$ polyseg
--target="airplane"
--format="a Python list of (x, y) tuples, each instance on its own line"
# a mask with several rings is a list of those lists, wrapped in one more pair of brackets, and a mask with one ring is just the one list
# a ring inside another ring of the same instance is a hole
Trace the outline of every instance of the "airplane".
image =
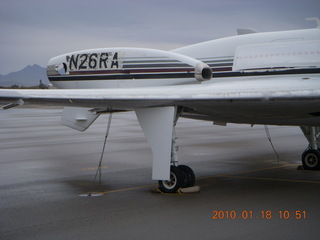
[(158, 180), (160, 191), (167, 193), (172, 193), (183, 187), (190, 187), (195, 185), (195, 175), (190, 167), (178, 164), (175, 130), (175, 125), (180, 117), (209, 121), (221, 126), (228, 123), (245, 124), (299, 126), (309, 143), (301, 158), (304, 168), (312, 170), (320, 169), (320, 21), (316, 17), (317, 28), (307, 29), (259, 33), (251, 29), (238, 29), (238, 35), (204, 42), (168, 51), (140, 48), (110, 48), (92, 49), (68, 53), (50, 59), (47, 68), (48, 78), (56, 89), (40, 90), (0, 90), (0, 100), (7, 103), (2, 109), (7, 109), (27, 103), (34, 104), (64, 106), (61, 124), (84, 132), (100, 114), (124, 111), (135, 111), (140, 125), (151, 147), (153, 155), (152, 180)]

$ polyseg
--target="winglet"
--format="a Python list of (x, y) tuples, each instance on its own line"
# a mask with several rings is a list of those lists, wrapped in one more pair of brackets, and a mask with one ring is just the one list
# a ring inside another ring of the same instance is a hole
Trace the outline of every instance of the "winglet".
[(257, 33), (257, 31), (253, 29), (249, 28), (245, 28), (247, 29), (237, 29), (237, 34), (239, 35), (243, 35), (248, 34)]
[(175, 113), (175, 109), (172, 105), (168, 107), (146, 108), (137, 109), (135, 110), (138, 120), (143, 131), (151, 147), (153, 154), (152, 179), (155, 180), (170, 180), (170, 169), (171, 153), (172, 143), (173, 125)]
[(315, 21), (317, 25), (317, 28), (320, 28), (320, 19), (317, 17), (312, 17), (310, 18), (306, 18), (307, 21)]

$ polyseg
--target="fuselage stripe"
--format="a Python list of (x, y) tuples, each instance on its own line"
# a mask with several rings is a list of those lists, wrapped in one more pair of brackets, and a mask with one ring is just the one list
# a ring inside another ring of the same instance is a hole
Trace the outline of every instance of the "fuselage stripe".
[(148, 73), (167, 73), (186, 72), (193, 72), (195, 68), (152, 68), (148, 69), (144, 68), (145, 69), (119, 69), (109, 70), (81, 71), (72, 71), (71, 70), (70, 75), (100, 75), (105, 74), (103, 75), (116, 74), (134, 74), (141, 73), (139, 74)]
[[(184, 71), (170, 72), (154, 72), (152, 73), (145, 70), (144, 69), (145, 73), (136, 72), (140, 74), (127, 74), (123, 72), (125, 74), (94, 74), (88, 71), (87, 74), (82, 74), (84, 73), (79, 71), (80, 75), (66, 75), (48, 76), (50, 81), (79, 81), (102, 80), (122, 80), (145, 79), (151, 79), (180, 78), (194, 78), (194, 72), (192, 71), (188, 72)], [(217, 69), (213, 68), (213, 79), (216, 77), (234, 77), (253, 76), (274, 75), (297, 74), (314, 74), (320, 73), (320, 68), (310, 68), (278, 70), (260, 71), (232, 71), (232, 68), (221, 68)]]
[(101, 80), (124, 80), (143, 79), (147, 79), (178, 78), (194, 78), (194, 74), (192, 73), (161, 73), (159, 74), (135, 74), (115, 75), (76, 75), (72, 76), (68, 75), (60, 76), (50, 76), (48, 77), (50, 81), (80, 81)]

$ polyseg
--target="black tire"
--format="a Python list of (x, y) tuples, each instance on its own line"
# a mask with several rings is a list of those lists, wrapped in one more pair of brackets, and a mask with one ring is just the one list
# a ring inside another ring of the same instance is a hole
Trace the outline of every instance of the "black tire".
[(170, 180), (159, 180), (159, 188), (161, 192), (168, 193), (176, 193), (178, 189), (182, 187), (185, 183), (186, 181), (186, 177), (182, 170), (178, 167), (174, 166), (171, 166), (170, 171)]
[(306, 150), (302, 155), (302, 162), (304, 169), (312, 170), (316, 170), (320, 169), (320, 153), (318, 150), (310, 149), (308, 150)]
[(182, 188), (189, 187), (193, 187), (195, 184), (195, 175), (193, 171), (189, 166), (184, 165), (180, 165), (178, 166), (183, 172), (184, 175), (185, 173), (186, 179), (185, 183), (182, 187)]

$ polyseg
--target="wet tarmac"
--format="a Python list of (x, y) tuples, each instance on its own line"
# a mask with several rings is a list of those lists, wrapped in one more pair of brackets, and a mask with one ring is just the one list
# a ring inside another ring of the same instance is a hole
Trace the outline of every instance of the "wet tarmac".
[[(200, 193), (179, 195), (165, 195), (149, 191), (157, 184), (151, 178), (152, 153), (133, 113), (123, 113), (114, 115), (102, 165), (101, 184), (93, 183), (103, 144), (107, 123), (107, 116), (101, 116), (84, 134), (59, 125), (62, 110), (57, 108), (16, 108), (0, 112), (0, 239), (44, 239), (48, 240), (55, 239), (202, 239), (319, 239), (320, 229), (320, 171), (297, 170), (300, 160), (300, 155), (308, 144), (298, 127), (269, 127), (273, 143), (280, 157), (279, 163), (270, 145), (263, 126), (233, 125), (215, 126), (208, 122), (180, 119), (177, 126), (180, 163), (190, 166), (196, 174), (197, 184), (201, 189)], [(84, 197), (88, 192), (101, 193), (99, 197)]]

